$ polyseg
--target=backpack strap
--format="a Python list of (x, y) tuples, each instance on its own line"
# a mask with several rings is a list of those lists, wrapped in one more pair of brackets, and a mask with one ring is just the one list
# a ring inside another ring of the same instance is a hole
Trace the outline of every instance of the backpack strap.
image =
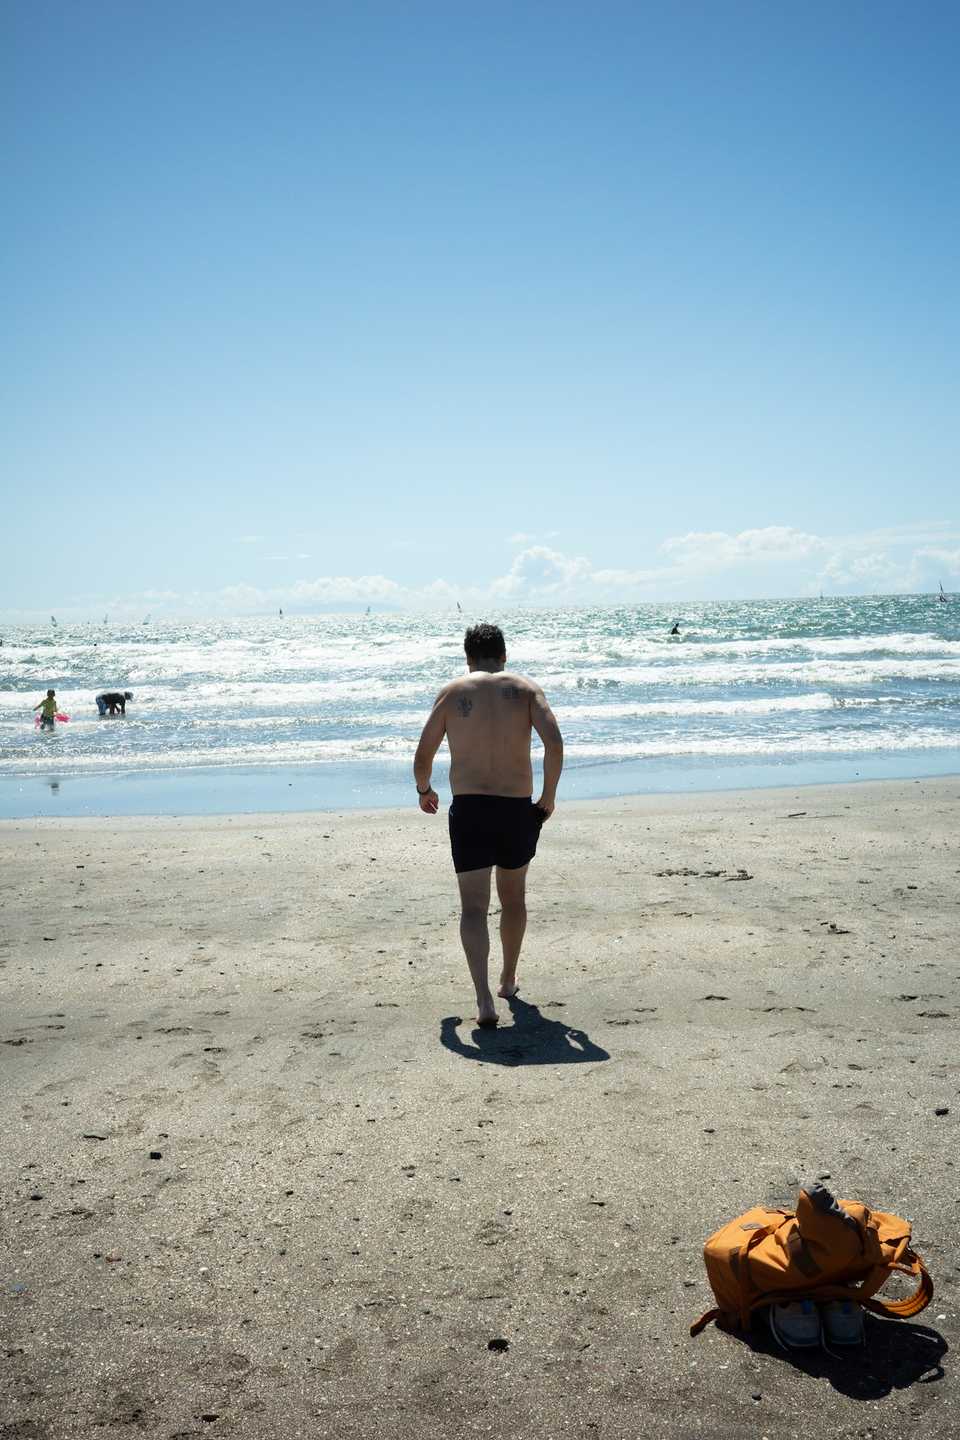
[(699, 1334), (709, 1323), (719, 1320), (722, 1313), (719, 1308), (712, 1308), (706, 1312), (696, 1321), (689, 1328), (689, 1332), (692, 1338)]
[(750, 1329), (752, 1311), (760, 1302), (755, 1287), (749, 1286), (749, 1269), (746, 1263), (750, 1251), (768, 1236), (776, 1231), (783, 1222), (784, 1214), (779, 1212), (777, 1221), (761, 1227), (751, 1233), (740, 1249), (737, 1270), (737, 1279), (739, 1291), (740, 1328), (745, 1331)]
[(925, 1309), (933, 1297), (934, 1289), (932, 1280), (921, 1257), (914, 1252), (907, 1251), (912, 1258), (909, 1264), (896, 1265), (896, 1270), (919, 1277), (917, 1287), (913, 1294), (901, 1300), (885, 1300), (874, 1298), (876, 1292), (892, 1272), (889, 1267), (877, 1267), (864, 1281), (860, 1291), (860, 1303), (873, 1313), (886, 1318), (911, 1318)]

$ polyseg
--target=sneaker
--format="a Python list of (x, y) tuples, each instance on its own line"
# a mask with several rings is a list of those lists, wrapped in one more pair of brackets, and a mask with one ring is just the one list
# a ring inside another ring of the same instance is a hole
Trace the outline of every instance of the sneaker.
[(865, 1341), (865, 1332), (863, 1312), (860, 1306), (854, 1302), (843, 1300), (834, 1300), (821, 1305), (820, 1310), (826, 1341), (839, 1346), (863, 1345)]
[(768, 1312), (771, 1331), (774, 1337), (783, 1348), (808, 1348), (820, 1346), (821, 1341), (821, 1324), (819, 1310), (812, 1300), (801, 1300), (793, 1302), (777, 1303), (770, 1306)]

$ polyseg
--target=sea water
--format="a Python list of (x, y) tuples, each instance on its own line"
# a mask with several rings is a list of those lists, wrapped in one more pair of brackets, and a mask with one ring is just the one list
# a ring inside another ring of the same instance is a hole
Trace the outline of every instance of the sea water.
[[(5, 630), (0, 656), (0, 815), (223, 812), (411, 804), (413, 749), (436, 691), (464, 670), (462, 639), (465, 617), (393, 613), (364, 616), (327, 615), (196, 623), (43, 626)], [(567, 760), (561, 794), (567, 797), (960, 772), (960, 598), (941, 605), (931, 596), (890, 597), (513, 611), (496, 616), (506, 633), (510, 665), (543, 685), (564, 733)], [(50, 686), (70, 720), (51, 735), (35, 731), (31, 710)], [(126, 719), (99, 719), (93, 697), (102, 689), (133, 690)], [(434, 776), (443, 793), (447, 760), (444, 746)], [(679, 610), (681, 637), (668, 635)]]

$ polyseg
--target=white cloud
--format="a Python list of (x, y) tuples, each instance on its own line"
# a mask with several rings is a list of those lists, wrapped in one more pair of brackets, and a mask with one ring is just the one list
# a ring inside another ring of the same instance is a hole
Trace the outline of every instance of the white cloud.
[(701, 575), (745, 565), (752, 567), (760, 565), (781, 564), (786, 560), (795, 560), (822, 553), (829, 548), (829, 542), (820, 537), (783, 526), (769, 526), (762, 528), (745, 530), (734, 535), (724, 532), (693, 532), (665, 540), (659, 548), (681, 568)]
[(407, 593), (403, 587), (393, 580), (381, 575), (354, 577), (321, 577), (312, 581), (300, 581), (285, 591), (294, 601), (320, 601), (326, 603), (338, 600), (352, 602), (383, 600), (395, 602)]
[[(98, 619), (105, 609), (113, 622), (141, 619), (145, 611), (161, 616), (265, 614), (282, 607), (290, 611), (356, 609), (371, 605), (406, 610), (454, 610), (459, 600), (468, 614), (503, 605), (622, 603), (818, 593), (818, 589), (854, 594), (936, 591), (938, 581), (960, 575), (960, 530), (948, 522), (926, 522), (844, 536), (824, 536), (776, 524), (737, 532), (697, 531), (666, 538), (659, 547), (662, 563), (634, 568), (600, 566), (584, 555), (570, 555), (541, 542), (526, 545), (513, 556), (506, 573), (455, 586), (441, 576), (408, 586), (384, 574), (324, 576), (262, 586), (239, 582), (213, 592), (152, 590), (126, 597), (79, 594), (57, 612), (60, 619)], [(6, 613), (8, 622), (27, 618), (23, 611)]]
[(550, 596), (568, 590), (590, 575), (592, 568), (588, 559), (568, 557), (544, 545), (535, 545), (520, 552), (515, 558), (507, 574), (493, 581), (490, 587), (492, 595), (503, 598), (516, 598), (536, 596)]
[(731, 594), (758, 595), (814, 593), (825, 586), (862, 594), (881, 591), (912, 592), (931, 588), (931, 566), (952, 574), (960, 573), (960, 551), (921, 542), (957, 539), (957, 529), (948, 522), (926, 522), (844, 536), (824, 536), (787, 526), (772, 525), (735, 532), (692, 532), (668, 538), (660, 545), (663, 564), (634, 569), (598, 567), (584, 557), (571, 557), (541, 544), (529, 546), (516, 555), (507, 573), (490, 583), (492, 596), (515, 602), (549, 599), (587, 602), (718, 597)]
[(933, 568), (939, 567), (946, 573), (952, 576), (960, 576), (960, 547), (952, 550), (932, 547), (922, 549), (917, 552), (918, 558), (929, 561)]

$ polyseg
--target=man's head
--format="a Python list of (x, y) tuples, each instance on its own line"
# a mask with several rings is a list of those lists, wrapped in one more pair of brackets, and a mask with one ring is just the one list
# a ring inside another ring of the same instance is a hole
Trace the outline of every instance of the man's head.
[(464, 650), (470, 668), (482, 667), (487, 668), (495, 664), (503, 665), (506, 658), (505, 642), (502, 632), (498, 626), (487, 623), (481, 623), (467, 629), (464, 639)]
[(55, 698), (55, 689), (48, 689), (47, 694), (47, 698)]

